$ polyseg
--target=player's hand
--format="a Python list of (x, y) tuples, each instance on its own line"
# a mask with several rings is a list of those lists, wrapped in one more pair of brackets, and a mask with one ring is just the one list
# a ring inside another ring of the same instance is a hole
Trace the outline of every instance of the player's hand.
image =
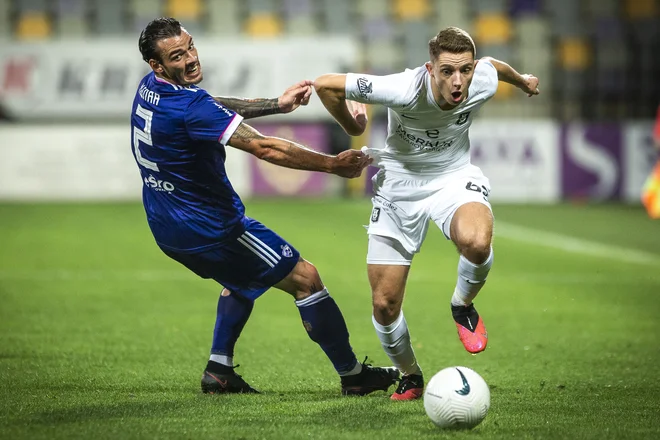
[(350, 149), (342, 152), (335, 156), (332, 173), (345, 178), (352, 178), (359, 177), (364, 169), (372, 162), (371, 158), (359, 150), (354, 150)]
[(353, 101), (346, 100), (346, 104), (347, 108), (354, 120), (357, 127), (363, 132), (365, 131), (368, 121), (367, 110), (365, 104)]
[(539, 82), (538, 78), (532, 75), (528, 74), (522, 75), (524, 81), (521, 88), (524, 92), (528, 94), (528, 98), (534, 95), (538, 95), (540, 93), (538, 88)]
[(281, 113), (288, 113), (293, 111), (302, 105), (304, 106), (308, 104), (311, 98), (313, 81), (309, 80), (303, 80), (286, 89), (284, 93), (278, 98), (278, 105)]

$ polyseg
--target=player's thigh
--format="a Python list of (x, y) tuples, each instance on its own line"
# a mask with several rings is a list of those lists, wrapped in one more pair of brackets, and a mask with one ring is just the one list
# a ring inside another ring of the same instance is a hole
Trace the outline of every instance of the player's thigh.
[(370, 234), (367, 260), (368, 268), (368, 276), (372, 292), (372, 300), (375, 314), (379, 322), (386, 324), (397, 317), (401, 307), (410, 266), (414, 255), (409, 252), (394, 238)]
[(169, 251), (164, 252), (184, 265), (201, 277), (214, 279), (230, 291), (254, 300), (270, 288), (274, 286), (291, 273), (297, 264), (300, 257), (298, 251), (281, 237), (256, 220), (249, 219), (245, 230), (242, 234), (219, 247), (192, 254), (185, 254)]
[[(447, 239), (451, 239), (456, 243), (455, 238), (461, 238), (456, 235), (457, 228), (466, 233), (473, 231), (475, 227), (482, 232), (489, 232), (482, 228), (487, 227), (491, 235), (493, 219), (491, 206), (488, 199), (490, 192), (490, 185), (488, 179), (483, 175), (478, 167), (471, 166), (454, 176), (436, 195), (433, 202), (430, 206), (431, 218), (441, 230)], [(475, 215), (476, 219), (470, 219), (469, 215)]]
[(490, 249), (493, 231), (493, 216), (490, 207), (480, 202), (471, 202), (463, 204), (459, 207), (454, 214), (450, 224), (450, 237), (461, 253), (468, 252), (485, 253), (487, 258)]

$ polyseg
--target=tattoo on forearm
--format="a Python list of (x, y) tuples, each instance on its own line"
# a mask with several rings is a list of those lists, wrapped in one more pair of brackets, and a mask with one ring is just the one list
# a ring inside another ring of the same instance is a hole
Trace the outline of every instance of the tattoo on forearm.
[(268, 99), (249, 99), (229, 97), (216, 97), (213, 99), (247, 119), (275, 114), (281, 112), (278, 103), (278, 98)]
[(236, 138), (236, 139), (249, 144), (253, 140), (265, 139), (265, 137), (255, 129), (247, 124), (241, 123), (237, 128), (231, 138)]

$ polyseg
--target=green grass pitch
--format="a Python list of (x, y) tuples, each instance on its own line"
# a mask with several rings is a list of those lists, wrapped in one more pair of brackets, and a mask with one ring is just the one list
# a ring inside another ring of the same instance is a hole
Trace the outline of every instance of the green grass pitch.
[[(496, 206), (495, 263), (488, 282), (476, 302), (490, 333), (489, 349), (473, 357), (460, 346), (448, 307), (455, 280), (457, 253), (434, 226), (412, 268), (404, 307), (417, 355), (427, 378), (446, 366), (465, 365), (478, 371), (491, 387), (491, 409), (485, 421), (473, 431), (443, 432), (434, 427), (425, 415), (422, 402), (393, 403), (384, 392), (360, 398), (341, 398), (338, 378), (319, 348), (308, 339), (290, 296), (272, 290), (256, 302), (255, 310), (236, 348), (239, 371), (263, 395), (205, 396), (199, 392), (199, 379), (208, 355), (219, 285), (200, 279), (166, 257), (154, 244), (140, 204), (1, 204), (0, 209), (0, 439), (43, 438), (386, 439), (490, 439), (533, 438), (556, 439), (660, 439), (660, 223), (648, 220), (641, 208), (616, 205), (582, 206)], [(345, 315), (354, 349), (361, 361), (366, 354), (378, 365), (388, 364), (371, 325), (370, 295), (365, 269), (366, 235), (362, 225), (368, 221), (371, 207), (367, 201), (248, 200), (248, 213), (288, 238), (317, 268)]]

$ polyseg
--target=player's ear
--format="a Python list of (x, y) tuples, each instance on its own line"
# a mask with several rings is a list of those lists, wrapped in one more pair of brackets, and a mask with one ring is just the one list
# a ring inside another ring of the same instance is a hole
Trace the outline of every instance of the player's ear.
[(154, 59), (150, 59), (149, 62), (149, 64), (153, 71), (157, 73), (163, 73), (163, 68), (162, 64), (158, 61)]
[(426, 61), (425, 66), (428, 72), (432, 77), (433, 75), (433, 66), (431, 62), (427, 62)]

